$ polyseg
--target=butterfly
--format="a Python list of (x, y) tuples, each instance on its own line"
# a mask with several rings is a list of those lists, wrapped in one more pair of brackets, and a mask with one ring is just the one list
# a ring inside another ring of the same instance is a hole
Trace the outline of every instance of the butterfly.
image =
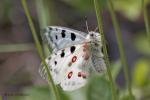
[[(42, 37), (43, 41), (44, 41), (48, 44), (49, 48), (52, 48), (52, 54), (45, 59), (47, 60), (45, 60), (47, 64), (53, 80), (55, 84), (60, 86), (64, 91), (72, 91), (78, 89), (82, 87), (86, 84), (89, 77), (92, 72), (95, 72), (101, 75), (102, 74), (106, 72), (106, 66), (103, 58), (104, 56), (102, 52), (102, 48), (101, 37), (99, 33), (95, 32), (92, 31), (87, 33), (68, 28), (64, 27), (56, 26), (48, 26), (42, 31), (44, 32)], [(47, 80), (47, 74), (45, 68), (43, 64), (40, 65), (39, 71), (40, 75), (46, 80)]]

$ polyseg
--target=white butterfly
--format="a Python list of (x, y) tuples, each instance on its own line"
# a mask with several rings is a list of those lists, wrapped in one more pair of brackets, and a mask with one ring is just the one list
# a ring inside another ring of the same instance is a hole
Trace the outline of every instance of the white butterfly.
[[(106, 66), (103, 59), (102, 46), (101, 41), (101, 37), (99, 33), (93, 32), (86, 33), (68, 28), (56, 26), (48, 26), (44, 31), (43, 40), (47, 42), (49, 46), (53, 49), (52, 55), (46, 58), (46, 62), (48, 65), (54, 82), (57, 86), (57, 84), (61, 86), (63, 90), (67, 91), (71, 91), (79, 88), (85, 85), (90, 74), (93, 70), (98, 73), (102, 74), (106, 72)], [(41, 76), (45, 79), (47, 79), (47, 74), (44, 66), (42, 65), (41, 64), (39, 71)]]

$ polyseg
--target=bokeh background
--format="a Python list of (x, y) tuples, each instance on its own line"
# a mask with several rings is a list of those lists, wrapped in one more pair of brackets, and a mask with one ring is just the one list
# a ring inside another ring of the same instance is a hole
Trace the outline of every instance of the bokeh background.
[[(8, 95), (8, 100), (52, 100), (53, 96), (49, 94), (49, 89), (47, 83), (39, 76), (38, 70), (40, 63), (40, 59), (38, 55), (26, 17), (20, 0), (0, 0), (0, 95)], [(113, 2), (118, 21), (121, 29), (124, 46), (124, 50), (125, 49), (129, 67), (129, 73), (130, 79), (132, 83), (133, 92), (137, 100), (150, 100), (150, 44), (148, 44), (148, 38), (146, 32), (142, 8), (142, 0), (113, 0)], [(28, 7), (29, 9), (40, 40), (41, 44), (43, 43), (40, 36), (40, 29), (49, 25), (54, 25), (67, 27), (82, 31), (87, 32), (85, 22), (86, 21), (85, 17), (87, 17), (88, 25), (90, 31), (94, 30), (97, 26), (97, 22), (93, 2), (93, 0), (27, 0)], [(120, 60), (114, 29), (112, 23), (110, 14), (106, 3), (104, 0), (100, 0), (101, 2), (103, 22), (105, 37), (106, 37), (109, 56), (111, 63), (111, 67), (112, 71), (121, 100), (126, 100), (126, 93), (124, 76), (122, 66)], [(77, 100), (78, 97), (81, 100), (111, 100), (110, 94), (110, 90), (111, 89), (107, 88), (108, 81), (105, 80), (103, 81), (96, 78), (90, 86), (75, 92), (67, 93), (62, 92), (62, 96), (63, 100)], [(150, 1), (146, 0), (146, 5), (148, 13), (149, 21), (150, 19)], [(100, 98), (98, 94), (95, 96), (91, 95), (100, 92), (102, 96)], [(50, 54), (46, 50), (46, 55)], [(97, 86), (100, 89), (95, 90)], [(103, 94), (102, 91), (106, 91)]]

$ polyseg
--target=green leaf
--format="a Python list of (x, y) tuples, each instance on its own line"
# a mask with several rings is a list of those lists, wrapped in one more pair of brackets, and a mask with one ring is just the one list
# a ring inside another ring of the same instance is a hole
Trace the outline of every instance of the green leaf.
[(0, 54), (1, 52), (4, 53), (11, 52), (15, 52), (28, 51), (36, 49), (34, 48), (34, 44), (30, 43), (25, 43), (27, 44), (1, 44), (0, 47)]
[[(82, 12), (85, 11), (85, 12), (87, 11), (90, 12), (88, 11), (94, 8), (93, 5), (93, 0), (63, 0), (63, 1), (77, 9), (77, 10)], [(106, 7), (106, 0), (99, 0), (99, 5), (100, 3), (101, 7)]]
[[(125, 90), (122, 90), (121, 88), (120, 93), (119, 93), (119, 100), (137, 100), (135, 99), (137, 96), (136, 95), (141, 95), (137, 92), (137, 90), (134, 89), (132, 89), (132, 91), (134, 95), (132, 97), (128, 94), (128, 90), (126, 89)], [(135, 95), (135, 94), (137, 94)]]
[(144, 86), (148, 81), (149, 80), (150, 80), (148, 75), (150, 71), (150, 67), (149, 69), (150, 64), (148, 60), (140, 59), (137, 63), (136, 61), (134, 68), (132, 77), (133, 81), (133, 86)]
[[(24, 96), (22, 96), (22, 98), (18, 100), (55, 100), (55, 98), (52, 92), (53, 91), (49, 91), (49, 87), (33, 86), (35, 87), (26, 88), (23, 93), (24, 94), (26, 95)], [(60, 95), (61, 99), (62, 100), (70, 100), (68, 96), (62, 91), (59, 89), (58, 88), (59, 92)]]
[[(113, 2), (115, 9), (115, 10), (120, 12), (129, 19), (135, 21), (133, 20), (137, 20), (138, 17), (139, 19), (142, 10), (141, 6), (142, 8), (142, 3), (141, 5), (142, 1), (141, 3), (142, 0), (114, 0)], [(150, 1), (148, 0), (146, 2), (147, 4), (150, 3)]]
[(2, 96), (0, 96), (0, 100), (2, 100)]
[(127, 96), (124, 96), (121, 100), (135, 100), (134, 96), (132, 99), (131, 98), (128, 94)]
[(111, 100), (111, 94), (110, 83), (107, 81), (109, 80), (107, 80), (102, 77), (101, 77), (95, 76), (97, 77), (92, 78), (90, 81), (89, 85), (87, 89), (87, 100)]
[(70, 100), (70, 97), (60, 88), (58, 88), (58, 91), (61, 98), (61, 100)]
[(113, 62), (112, 65), (112, 74), (114, 81), (116, 79), (120, 71), (121, 71), (122, 65), (120, 60)]
[(26, 96), (21, 100), (53, 100), (54, 98), (52, 95), (51, 91), (52, 92), (51, 90), (50, 92), (48, 87), (30, 87), (32, 88), (27, 88), (24, 93), (28, 96)]
[(142, 35), (147, 33), (144, 32), (139, 32), (139, 34), (137, 34), (134, 40), (134, 44), (136, 49), (137, 50), (141, 53), (146, 55), (150, 55), (150, 47), (148, 42), (148, 38), (144, 35)]

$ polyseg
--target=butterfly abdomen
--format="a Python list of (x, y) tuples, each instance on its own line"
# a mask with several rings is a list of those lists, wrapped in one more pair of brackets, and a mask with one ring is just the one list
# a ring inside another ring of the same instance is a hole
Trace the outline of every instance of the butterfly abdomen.
[(106, 67), (103, 57), (102, 48), (101, 44), (96, 41), (97, 42), (93, 42), (90, 44), (91, 50), (90, 48), (91, 52), (91, 60), (93, 69), (97, 72), (101, 74), (105, 72), (106, 71)]

